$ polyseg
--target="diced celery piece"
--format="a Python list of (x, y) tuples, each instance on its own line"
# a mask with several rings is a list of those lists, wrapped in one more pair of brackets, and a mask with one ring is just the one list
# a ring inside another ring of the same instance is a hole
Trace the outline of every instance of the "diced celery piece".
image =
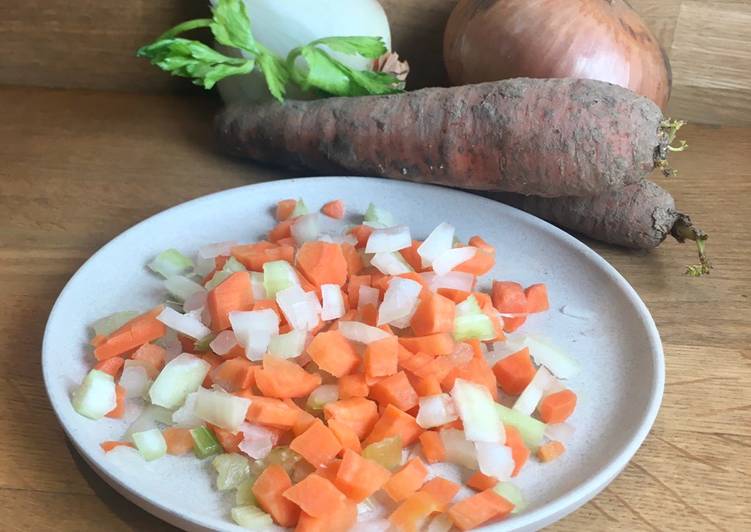
[(204, 426), (202, 426), (189, 430), (193, 439), (194, 445), (193, 449), (195, 454), (199, 459), (203, 459), (215, 454), (221, 452), (222, 448), (220, 444), (212, 432)]
[(147, 265), (150, 269), (166, 278), (182, 274), (190, 270), (194, 267), (193, 261), (175, 249), (169, 249), (162, 252), (158, 255)]
[(250, 476), (241, 482), (237, 487), (235, 498), (235, 504), (239, 506), (256, 505), (257, 501), (252, 491), (253, 484), (258, 475), (250, 474)]
[(269, 465), (276, 464), (281, 466), (286, 470), (288, 474), (291, 474), (293, 470), (302, 457), (297, 453), (286, 446), (277, 446), (279, 447), (274, 447), (264, 459), (263, 461), (266, 466)]
[(456, 315), (454, 323), (454, 339), (457, 341), (462, 341), (470, 339), (487, 340), (491, 340), (495, 338), (496, 334), (490, 317), (483, 313), (474, 295), (472, 295), (464, 301), (456, 306)]
[(107, 336), (121, 327), (139, 315), (139, 313), (134, 311), (124, 311), (122, 312), (118, 312), (100, 319), (93, 323), (92, 327), (96, 336)]
[(230, 256), (223, 267), (223, 271), (234, 273), (236, 272), (247, 271), (247, 268), (234, 257)]
[(396, 224), (393, 215), (389, 212), (376, 206), (372, 203), (370, 203), (364, 216), (365, 225), (370, 225), (376, 227), (391, 227)]
[(167, 443), (161, 432), (158, 428), (154, 428), (145, 431), (134, 433), (132, 438), (138, 450), (145, 460), (150, 461), (160, 458), (166, 454), (167, 448)]
[(362, 455), (363, 457), (374, 461), (386, 468), (392, 470), (400, 466), (401, 464), (403, 444), (400, 436), (393, 436), (371, 444), (364, 449)]
[(275, 299), (277, 292), (281, 291), (294, 285), (298, 285), (299, 281), (296, 273), (292, 267), (287, 261), (281, 260), (266, 262), (263, 266), (264, 282), (264, 286), (266, 293), (268, 299)]
[(546, 425), (543, 423), (531, 417), (496, 403), (495, 408), (499, 418), (503, 424), (514, 426), (520, 433), (526, 444), (532, 448), (537, 448), (542, 441)]
[(511, 513), (517, 513), (524, 510), (527, 505), (519, 488), (514, 484), (510, 482), (499, 482), (493, 489), (497, 494), (503, 497), (514, 505), (514, 508)]
[(206, 288), (185, 276), (178, 275), (167, 278), (164, 282), (166, 290), (180, 301), (184, 301), (197, 292), (205, 291)]
[(210, 280), (205, 284), (205, 290), (211, 290), (220, 284), (229, 277), (233, 273), (225, 270), (220, 270), (214, 274)]
[(107, 373), (98, 370), (92, 369), (86, 376), (80, 386), (73, 393), (71, 401), (75, 411), (84, 416), (95, 420), (100, 419), (115, 408), (116, 404), (116, 386), (113, 377)]
[(204, 352), (209, 351), (210, 347), (209, 344), (216, 338), (216, 334), (212, 333), (199, 340), (194, 343), (194, 347), (197, 352)]
[(149, 398), (153, 404), (170, 409), (178, 408), (184, 401), (187, 395), (197, 390), (210, 370), (210, 365), (202, 359), (190, 354), (183, 353), (166, 364), (159, 374), (149, 390)]
[(248, 506), (243, 506), (233, 507), (231, 510), (231, 518), (240, 526), (250, 530), (260, 530), (273, 525), (273, 518), (255, 506), (246, 505)]
[(295, 207), (291, 213), (290, 218), (294, 218), (300, 216), (308, 214), (309, 210), (304, 202), (302, 198), (297, 200)]
[(236, 488), (250, 478), (250, 467), (248, 459), (244, 456), (236, 453), (226, 453), (216, 456), (212, 462), (212, 465), (218, 473), (216, 484), (218, 490), (223, 491)]

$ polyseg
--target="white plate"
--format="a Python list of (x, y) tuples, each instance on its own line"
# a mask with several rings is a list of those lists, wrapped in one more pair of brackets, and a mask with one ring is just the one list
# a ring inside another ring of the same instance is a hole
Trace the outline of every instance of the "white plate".
[[(583, 371), (568, 384), (579, 396), (578, 408), (570, 421), (577, 429), (561, 459), (546, 465), (530, 463), (517, 480), (529, 503), (528, 509), (495, 526), (494, 530), (534, 530), (561, 518), (597, 494), (622, 470), (644, 440), (656, 416), (664, 386), (664, 362), (660, 339), (650, 314), (631, 286), (606, 262), (586, 246), (560, 230), (525, 213), (484, 198), (445, 188), (378, 179), (332, 177), (284, 180), (243, 187), (206, 196), (175, 207), (143, 221), (111, 241), (89, 259), (65, 286), (50, 315), (43, 343), (43, 373), (50, 400), (66, 432), (84, 457), (108, 483), (129, 499), (167, 521), (190, 530), (239, 530), (228, 517), (233, 496), (220, 494), (212, 488), (209, 460), (200, 462), (191, 456), (170, 457), (146, 464), (130, 449), (104, 455), (99, 446), (100, 441), (120, 438), (137, 409), (131, 405), (124, 421), (109, 420), (89, 421), (73, 411), (68, 397), (93, 363), (85, 348), (90, 335), (86, 327), (98, 318), (120, 310), (144, 310), (158, 303), (164, 294), (159, 280), (143, 266), (157, 253), (171, 246), (192, 254), (204, 243), (227, 240), (250, 241), (258, 239), (273, 225), (272, 207), (280, 198), (303, 197), (311, 210), (334, 198), (343, 198), (350, 213), (363, 213), (370, 200), (392, 212), (398, 221), (408, 224), (416, 237), (424, 237), (438, 222), (447, 221), (456, 226), (458, 235), (466, 239), (478, 233), (497, 248), (497, 264), (492, 276), (528, 284), (544, 281), (548, 287), (552, 307), (549, 312), (531, 317), (523, 330), (542, 332), (579, 361)], [(560, 312), (562, 305), (592, 315), (590, 319), (577, 319)]]

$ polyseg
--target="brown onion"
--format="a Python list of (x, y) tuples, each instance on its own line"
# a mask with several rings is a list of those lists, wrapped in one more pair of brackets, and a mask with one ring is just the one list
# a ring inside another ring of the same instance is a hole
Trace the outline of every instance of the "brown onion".
[(651, 99), (665, 110), (670, 94), (672, 82), (669, 61), (657, 40), (637, 13), (623, 0), (461, 0), (450, 16), (444, 36), (444, 59), (451, 83), (457, 85), (521, 77), (546, 78), (563, 78), (568, 77), (601, 80), (622, 86)]

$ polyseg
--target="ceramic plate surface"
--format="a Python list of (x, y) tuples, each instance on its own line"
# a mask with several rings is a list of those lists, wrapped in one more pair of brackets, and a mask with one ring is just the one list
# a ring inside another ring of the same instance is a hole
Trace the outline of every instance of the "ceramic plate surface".
[[(543, 466), (533, 462), (526, 466), (517, 482), (529, 502), (527, 510), (495, 526), (493, 530), (535, 530), (576, 509), (604, 488), (625, 466), (645, 438), (655, 418), (663, 392), (664, 362), (659, 336), (649, 312), (630, 285), (604, 260), (577, 240), (549, 224), (497, 202), (450, 189), (378, 179), (331, 177), (284, 180), (242, 187), (199, 198), (153, 216), (121, 234), (92, 256), (77, 272), (62, 291), (50, 315), (43, 342), (43, 371), (49, 397), (62, 426), (83, 456), (104, 479), (127, 498), (163, 519), (188, 530), (242, 530), (232, 524), (229, 514), (234, 495), (219, 493), (212, 487), (214, 476), (209, 460), (170, 456), (148, 463), (128, 448), (105, 455), (98, 446), (101, 441), (121, 438), (128, 423), (136, 417), (140, 407), (130, 403), (124, 420), (91, 421), (75, 413), (69, 397), (93, 362), (84, 347), (90, 337), (88, 325), (101, 317), (120, 310), (144, 310), (160, 302), (165, 295), (159, 279), (143, 266), (159, 252), (171, 246), (191, 255), (206, 243), (230, 240), (257, 241), (273, 225), (272, 207), (280, 198), (303, 197), (311, 210), (334, 198), (344, 199), (349, 213), (363, 213), (370, 201), (392, 212), (398, 221), (410, 226), (414, 238), (424, 238), (440, 221), (452, 223), (463, 240), (478, 233), (497, 248), (497, 263), (484, 288), (491, 278), (514, 280), (526, 285), (537, 282), (547, 283), (552, 310), (530, 317), (523, 330), (543, 334), (576, 359), (583, 369), (578, 376), (567, 383), (579, 396), (578, 406), (570, 421), (577, 429), (561, 459)], [(559, 311), (565, 304), (570, 312)]]

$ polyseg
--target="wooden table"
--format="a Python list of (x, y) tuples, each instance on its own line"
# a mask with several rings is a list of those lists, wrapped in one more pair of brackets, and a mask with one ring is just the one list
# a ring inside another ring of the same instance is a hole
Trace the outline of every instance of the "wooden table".
[[(48, 404), (40, 373), (40, 348), (45, 321), (55, 298), (74, 271), (99, 247), (132, 224), (167, 207), (210, 192), (282, 176), (282, 172), (256, 167), (225, 158), (213, 150), (208, 125), (214, 104), (210, 100), (136, 94), (1, 88), (0, 161), (0, 311), (0, 420), (3, 426), (0, 449), (0, 521), (4, 530), (164, 530), (170, 527), (124, 500), (95, 475), (71, 449)], [(667, 381), (663, 405), (652, 433), (629, 466), (599, 497), (550, 529), (563, 531), (642, 530), (751, 530), (751, 351), (748, 346), (751, 320), (751, 129), (690, 126), (684, 131), (692, 149), (673, 160), (681, 175), (664, 182), (679, 203), (711, 236), (708, 249), (715, 266), (711, 276), (696, 280), (682, 275), (684, 265), (695, 260), (691, 246), (668, 242), (652, 253), (636, 253), (593, 244), (635, 287), (652, 311), (664, 340), (667, 359)]]

